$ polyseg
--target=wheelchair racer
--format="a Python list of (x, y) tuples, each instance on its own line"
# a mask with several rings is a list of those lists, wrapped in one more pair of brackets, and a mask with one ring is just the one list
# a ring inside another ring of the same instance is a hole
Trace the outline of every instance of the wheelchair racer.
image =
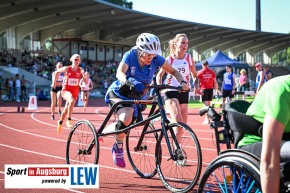
[(264, 84), (251, 105), (248, 109), (246, 114), (263, 123), (262, 137), (253, 135), (245, 134), (241, 141), (238, 144), (238, 148), (245, 150), (259, 157), (260, 157), (260, 171), (261, 179), (262, 193), (279, 193), (280, 167), (280, 162), (290, 161), (290, 139), (282, 139), (283, 135), (290, 134), (290, 75), (275, 77)]

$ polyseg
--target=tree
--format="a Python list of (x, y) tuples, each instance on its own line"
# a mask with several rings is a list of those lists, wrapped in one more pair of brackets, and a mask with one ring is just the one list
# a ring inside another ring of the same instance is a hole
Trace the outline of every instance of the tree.
[(282, 64), (288, 66), (289, 66), (290, 62), (290, 47), (286, 49), (284, 49), (282, 50), (273, 55), (272, 59), (272, 63), (275, 64), (279, 65)]
[(128, 0), (105, 0), (103, 1), (107, 1), (107, 2), (115, 4), (126, 8), (132, 9), (133, 7), (133, 3), (131, 2), (126, 1)]

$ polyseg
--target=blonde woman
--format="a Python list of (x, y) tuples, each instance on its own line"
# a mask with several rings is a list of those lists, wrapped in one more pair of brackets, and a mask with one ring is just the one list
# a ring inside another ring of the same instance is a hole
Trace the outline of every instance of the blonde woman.
[[(190, 76), (192, 76), (194, 80), (197, 76), (195, 64), (190, 54), (186, 53), (188, 46), (188, 39), (186, 34), (177, 34), (173, 39), (169, 41), (169, 48), (170, 54), (166, 59), (169, 64), (175, 69), (180, 72), (183, 78), (183, 82), (190, 86), (189, 84), (190, 80)], [(168, 109), (173, 122), (180, 122), (187, 123), (188, 115), (188, 110), (189, 92), (183, 92), (179, 93), (177, 90), (170, 89), (166, 90), (164, 99), (165, 99), (166, 108)], [(164, 83), (168, 85), (175, 86), (179, 86), (180, 84), (178, 80), (173, 76), (171, 74), (167, 73)], [(157, 84), (162, 84), (162, 78), (165, 73), (165, 69), (160, 69), (156, 77), (157, 79)], [(176, 131), (177, 140), (182, 145), (182, 131), (179, 127)]]
[[(66, 103), (60, 118), (57, 123), (57, 132), (60, 133), (62, 129), (62, 124), (66, 116), (68, 117), (66, 123), (67, 128), (72, 128), (73, 124), (71, 118), (73, 111), (74, 106), (79, 94), (79, 83), (82, 78), (84, 78), (84, 80), (87, 84), (87, 76), (84, 71), (79, 65), (81, 60), (80, 55), (76, 54), (74, 54), (70, 59), (73, 65), (69, 66), (65, 66), (57, 70), (54, 76), (56, 77), (53, 77), (57, 80), (60, 74), (64, 72), (64, 79), (63, 86), (61, 94)], [(52, 87), (56, 89), (56, 81), (54, 81)]]
[(62, 101), (61, 94), (62, 86), (64, 78), (64, 73), (61, 73), (58, 77), (58, 79), (55, 79), (55, 74), (57, 70), (63, 66), (64, 65), (60, 62), (59, 61), (56, 65), (55, 71), (52, 74), (52, 85), (56, 84), (54, 85), (57, 87), (53, 88), (52, 86), (50, 93), (51, 97), (51, 119), (54, 120), (55, 118), (55, 116), (54, 116), (56, 104), (57, 104), (58, 108), (58, 112), (60, 116), (61, 115), (61, 111)]
[(87, 75), (88, 82), (86, 84), (83, 78), (81, 80), (79, 84), (79, 85), (81, 89), (81, 99), (84, 103), (84, 105), (83, 112), (87, 111), (86, 110), (87, 105), (88, 107), (88, 103), (90, 92), (90, 90), (94, 89), (93, 88), (93, 84), (91, 79), (90, 78), (90, 74), (89, 72), (85, 72), (85, 75)]
[[(247, 78), (248, 80), (247, 76), (246, 71), (247, 70), (243, 69), (240, 71), (239, 84), (239, 92), (244, 92), (246, 88)], [(243, 94), (242, 99), (245, 100), (245, 94)]]

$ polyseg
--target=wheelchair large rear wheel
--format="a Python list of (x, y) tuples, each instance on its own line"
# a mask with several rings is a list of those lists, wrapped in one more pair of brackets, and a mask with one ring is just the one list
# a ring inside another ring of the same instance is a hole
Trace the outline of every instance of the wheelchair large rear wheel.
[(208, 193), (215, 192), (213, 193), (238, 192), (261, 193), (260, 179), (259, 168), (259, 161), (250, 155), (248, 154), (232, 151), (234, 152), (230, 152), (222, 154), (212, 161), (205, 171), (201, 179), (200, 184), (198, 189), (198, 193)]

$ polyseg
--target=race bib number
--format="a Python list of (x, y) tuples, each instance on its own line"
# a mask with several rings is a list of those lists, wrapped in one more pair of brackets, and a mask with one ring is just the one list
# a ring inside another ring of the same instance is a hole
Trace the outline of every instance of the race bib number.
[(71, 86), (78, 86), (79, 83), (77, 78), (69, 78), (68, 81), (68, 85)]
[(186, 71), (186, 69), (184, 68), (178, 68), (178, 71), (182, 74), (184, 74)]
[(225, 79), (225, 84), (231, 84), (231, 80), (229, 79)]
[(63, 81), (64, 77), (65, 76), (58, 76), (57, 82), (59, 82)]

